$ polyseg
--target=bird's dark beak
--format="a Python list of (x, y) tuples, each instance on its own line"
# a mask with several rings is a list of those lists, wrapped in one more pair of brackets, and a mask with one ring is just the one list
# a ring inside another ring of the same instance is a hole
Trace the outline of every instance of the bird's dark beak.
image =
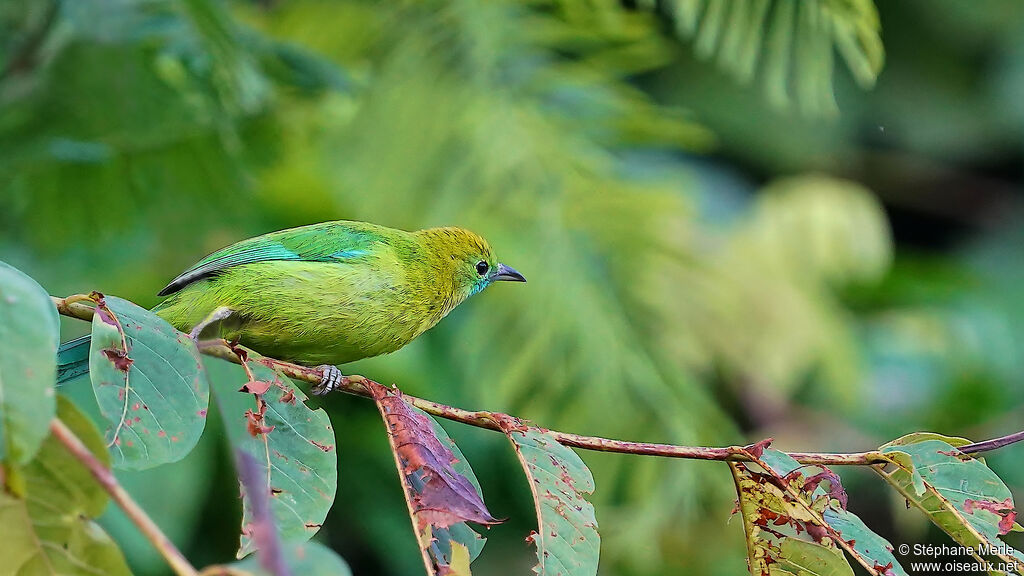
[(526, 278), (516, 270), (508, 266), (499, 263), (492, 278), (493, 281), (503, 281), (526, 282)]

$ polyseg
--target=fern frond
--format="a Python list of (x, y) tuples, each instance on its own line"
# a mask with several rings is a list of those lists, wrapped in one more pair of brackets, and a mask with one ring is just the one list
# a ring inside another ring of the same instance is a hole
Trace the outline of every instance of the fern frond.
[(754, 80), (759, 62), (762, 68), (761, 77), (769, 100), (777, 106), (788, 107), (795, 101), (801, 110), (810, 114), (827, 114), (837, 112), (832, 83), (835, 51), (839, 53), (856, 82), (865, 89), (873, 86), (884, 63), (884, 51), (880, 35), (880, 23), (876, 7), (871, 0), (670, 0), (664, 4), (680, 37), (692, 40), (696, 56), (714, 62), (742, 83)]

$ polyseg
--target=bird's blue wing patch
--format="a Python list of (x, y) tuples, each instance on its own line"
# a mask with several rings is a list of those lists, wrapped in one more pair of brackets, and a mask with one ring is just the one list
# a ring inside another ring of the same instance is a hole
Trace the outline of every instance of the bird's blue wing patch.
[(229, 267), (265, 261), (296, 261), (319, 262), (343, 261), (364, 256), (370, 253), (369, 247), (380, 240), (380, 236), (360, 223), (338, 221), (313, 225), (281, 231), (242, 241), (211, 254), (172, 280), (158, 295), (163, 296), (176, 292), (192, 282), (215, 274)]
[(356, 249), (350, 249), (337, 252), (331, 255), (332, 258), (339, 259), (343, 259), (356, 258), (368, 254), (368, 250)]

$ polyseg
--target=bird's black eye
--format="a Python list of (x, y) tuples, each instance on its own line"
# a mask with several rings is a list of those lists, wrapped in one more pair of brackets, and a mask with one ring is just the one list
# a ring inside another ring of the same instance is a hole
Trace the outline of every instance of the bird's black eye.
[(489, 269), (489, 264), (485, 261), (479, 261), (475, 266), (477, 273), (481, 276), (485, 275)]

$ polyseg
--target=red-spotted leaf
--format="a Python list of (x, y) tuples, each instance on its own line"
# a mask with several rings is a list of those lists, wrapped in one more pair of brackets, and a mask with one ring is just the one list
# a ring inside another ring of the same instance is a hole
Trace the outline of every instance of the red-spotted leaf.
[(369, 386), (382, 417), (387, 425), (388, 434), (408, 504), (415, 532), (422, 551), (426, 568), (431, 575), (469, 574), (469, 559), (479, 553), (480, 542), (477, 535), (464, 524), (468, 522), (489, 525), (497, 523), (484, 504), (477, 484), (455, 469), (464, 459), (456, 457), (451, 440), (445, 434), (443, 440), (438, 433), (440, 427), (427, 415), (411, 406), (398, 391), (371, 382)]
[(32, 278), (0, 261), (0, 364), (0, 463), (6, 460), (20, 465), (31, 459), (47, 436), (49, 422), (55, 411), (54, 387), (56, 378), (55, 358), (59, 337), (59, 324), (55, 307), (47, 294)]
[[(208, 360), (206, 364), (213, 382), (214, 394), (228, 433), (228, 439), (234, 448), (250, 454), (259, 466), (261, 475), (269, 478), (269, 499), (274, 521), (284, 542), (302, 541), (311, 537), (319, 530), (334, 501), (337, 488), (337, 459), (335, 435), (328, 416), (323, 409), (312, 409), (305, 404), (307, 398), (293, 382), (261, 363), (258, 356), (250, 351), (248, 365), (255, 378), (251, 381), (241, 367), (219, 360)], [(258, 547), (253, 536), (254, 522), (252, 500), (244, 497), (241, 541), (239, 557), (247, 555)], [(254, 381), (271, 383), (263, 395), (239, 392), (239, 385)]]
[(852, 574), (851, 568), (841, 554), (840, 547), (871, 574), (877, 576), (907, 576), (894, 557), (889, 543), (866, 527), (860, 519), (846, 510), (846, 494), (837, 475), (826, 467), (802, 465), (785, 453), (770, 449), (766, 444), (758, 444), (756, 450), (743, 450), (753, 463), (731, 463), (738, 496), (738, 509), (743, 515), (748, 551), (748, 565), (752, 574), (759, 576), (773, 570), (789, 570), (804, 574)]
[(89, 366), (95, 396), (101, 412), (108, 423), (105, 435), (116, 468), (144, 469), (179, 460), (191, 452), (204, 430), (209, 400), (209, 389), (204, 369), (194, 342), (155, 314), (120, 298), (95, 296), (97, 307), (93, 319)]
[(988, 555), (997, 557), (1005, 564), (1015, 563), (1024, 567), (1024, 554), (1003, 542), (999, 537), (1013, 530), (1017, 516), (1010, 490), (983, 461), (960, 453), (956, 448), (970, 442), (959, 438), (948, 438), (926, 433), (915, 433), (881, 446), (881, 451), (891, 462), (892, 466), (872, 468), (905, 497), (907, 502), (925, 513), (932, 522), (960, 544), (971, 549), (979, 560)]
[[(773, 568), (795, 574), (842, 576), (853, 576), (853, 571), (837, 544), (831, 539), (824, 536), (824, 530), (814, 524), (814, 516), (795, 502), (777, 479), (755, 464), (730, 462), (738, 498), (736, 510), (742, 517), (748, 552), (748, 566), (752, 575), (759, 576), (770, 573)], [(756, 452), (750, 452), (773, 461), (771, 465), (783, 478), (802, 468), (794, 461), (785, 461), (770, 452), (764, 454), (765, 445)], [(822, 497), (820, 486), (804, 481), (800, 489), (801, 496), (809, 501)]]
[(538, 519), (538, 531), (528, 538), (537, 546), (538, 564), (534, 570), (540, 576), (591, 576), (597, 574), (600, 552), (600, 537), (593, 505), (585, 498), (596, 488), (591, 472), (573, 450), (560, 444), (549, 434), (542, 430), (525, 426), (511, 418), (504, 416), (499, 418), (500, 425), (512, 443), (529, 481), (535, 502)]
[(893, 555), (893, 546), (886, 540), (868, 528), (856, 515), (837, 507), (827, 507), (823, 513), (823, 517), (830, 527), (837, 532), (844, 548), (872, 573), (884, 576), (905, 576), (908, 575)]
[(351, 571), (345, 562), (331, 550), (313, 541), (281, 543), (270, 507), (270, 496), (266, 486), (267, 479), (252, 456), (245, 451), (237, 451), (236, 456), (236, 466), (243, 491), (252, 511), (253, 537), (258, 546), (257, 553), (229, 566), (215, 566), (202, 571), (202, 576), (351, 576)]

